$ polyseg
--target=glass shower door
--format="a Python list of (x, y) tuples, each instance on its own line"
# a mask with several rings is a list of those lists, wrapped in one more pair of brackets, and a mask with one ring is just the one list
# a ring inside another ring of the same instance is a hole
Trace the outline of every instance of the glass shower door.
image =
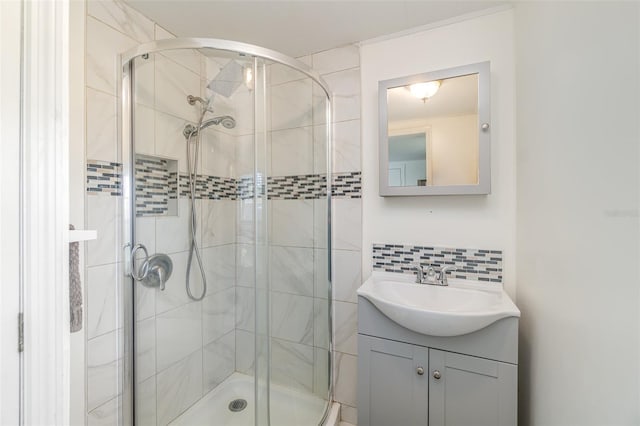
[[(123, 190), (125, 225), (124, 238), (132, 252), (127, 270), (133, 275), (125, 288), (125, 361), (122, 418), (138, 425), (320, 425), (330, 400), (331, 303), (329, 218), (331, 173), (329, 169), (330, 105), (326, 91), (305, 71), (243, 52), (200, 46), (202, 40), (183, 40), (179, 42), (196, 48), (170, 50), (174, 40), (157, 43), (169, 47), (134, 57), (125, 67), (124, 115)], [(275, 57), (295, 65), (295, 61), (265, 50), (266, 58)]]

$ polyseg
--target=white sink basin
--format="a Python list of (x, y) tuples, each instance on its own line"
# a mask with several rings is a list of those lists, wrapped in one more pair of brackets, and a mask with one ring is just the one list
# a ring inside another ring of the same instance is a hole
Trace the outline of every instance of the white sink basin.
[(422, 334), (434, 336), (456, 336), (470, 333), (482, 329), (503, 318), (520, 316), (520, 312), (511, 299), (504, 291), (500, 283), (483, 283), (469, 280), (449, 279), (449, 286), (439, 286), (414, 283), (415, 275), (380, 272), (373, 272), (372, 276), (358, 289), (357, 293), (368, 300), (390, 319), (406, 328)]

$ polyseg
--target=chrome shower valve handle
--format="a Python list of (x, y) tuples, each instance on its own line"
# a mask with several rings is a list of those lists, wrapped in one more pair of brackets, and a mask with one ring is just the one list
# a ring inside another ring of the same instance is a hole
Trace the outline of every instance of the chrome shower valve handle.
[[(143, 244), (136, 244), (131, 251), (131, 269), (130, 276), (135, 280), (141, 282), (144, 286), (152, 288), (158, 288), (163, 292), (165, 289), (165, 285), (172, 273), (173, 265), (170, 257), (165, 254), (156, 254), (149, 256), (148, 251)], [(135, 263), (136, 258), (136, 254), (139, 250), (143, 250), (145, 257), (138, 269)]]

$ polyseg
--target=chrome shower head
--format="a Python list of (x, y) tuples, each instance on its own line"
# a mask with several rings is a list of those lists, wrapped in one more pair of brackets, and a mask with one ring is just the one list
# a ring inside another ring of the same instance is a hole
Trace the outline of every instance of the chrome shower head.
[(205, 121), (201, 123), (200, 129), (206, 128), (212, 125), (221, 125), (227, 129), (232, 129), (236, 126), (236, 122), (234, 118), (230, 116), (218, 116), (220, 117), (215, 117)]
[(183, 130), (183, 135), (188, 138), (197, 134), (200, 130), (204, 129), (213, 125), (221, 125), (227, 129), (232, 129), (236, 127), (236, 122), (234, 118), (230, 116), (226, 115), (209, 119), (202, 122), (199, 128), (191, 124), (187, 124)]

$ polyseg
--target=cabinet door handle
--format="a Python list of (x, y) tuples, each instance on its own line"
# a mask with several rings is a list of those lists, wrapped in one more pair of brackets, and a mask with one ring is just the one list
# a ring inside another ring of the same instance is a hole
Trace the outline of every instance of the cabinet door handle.
[(434, 370), (433, 373), (433, 377), (437, 380), (439, 380), (441, 378), (441, 374), (440, 371), (436, 370)]
[(420, 366), (416, 369), (418, 375), (423, 375), (424, 373), (424, 368)]

